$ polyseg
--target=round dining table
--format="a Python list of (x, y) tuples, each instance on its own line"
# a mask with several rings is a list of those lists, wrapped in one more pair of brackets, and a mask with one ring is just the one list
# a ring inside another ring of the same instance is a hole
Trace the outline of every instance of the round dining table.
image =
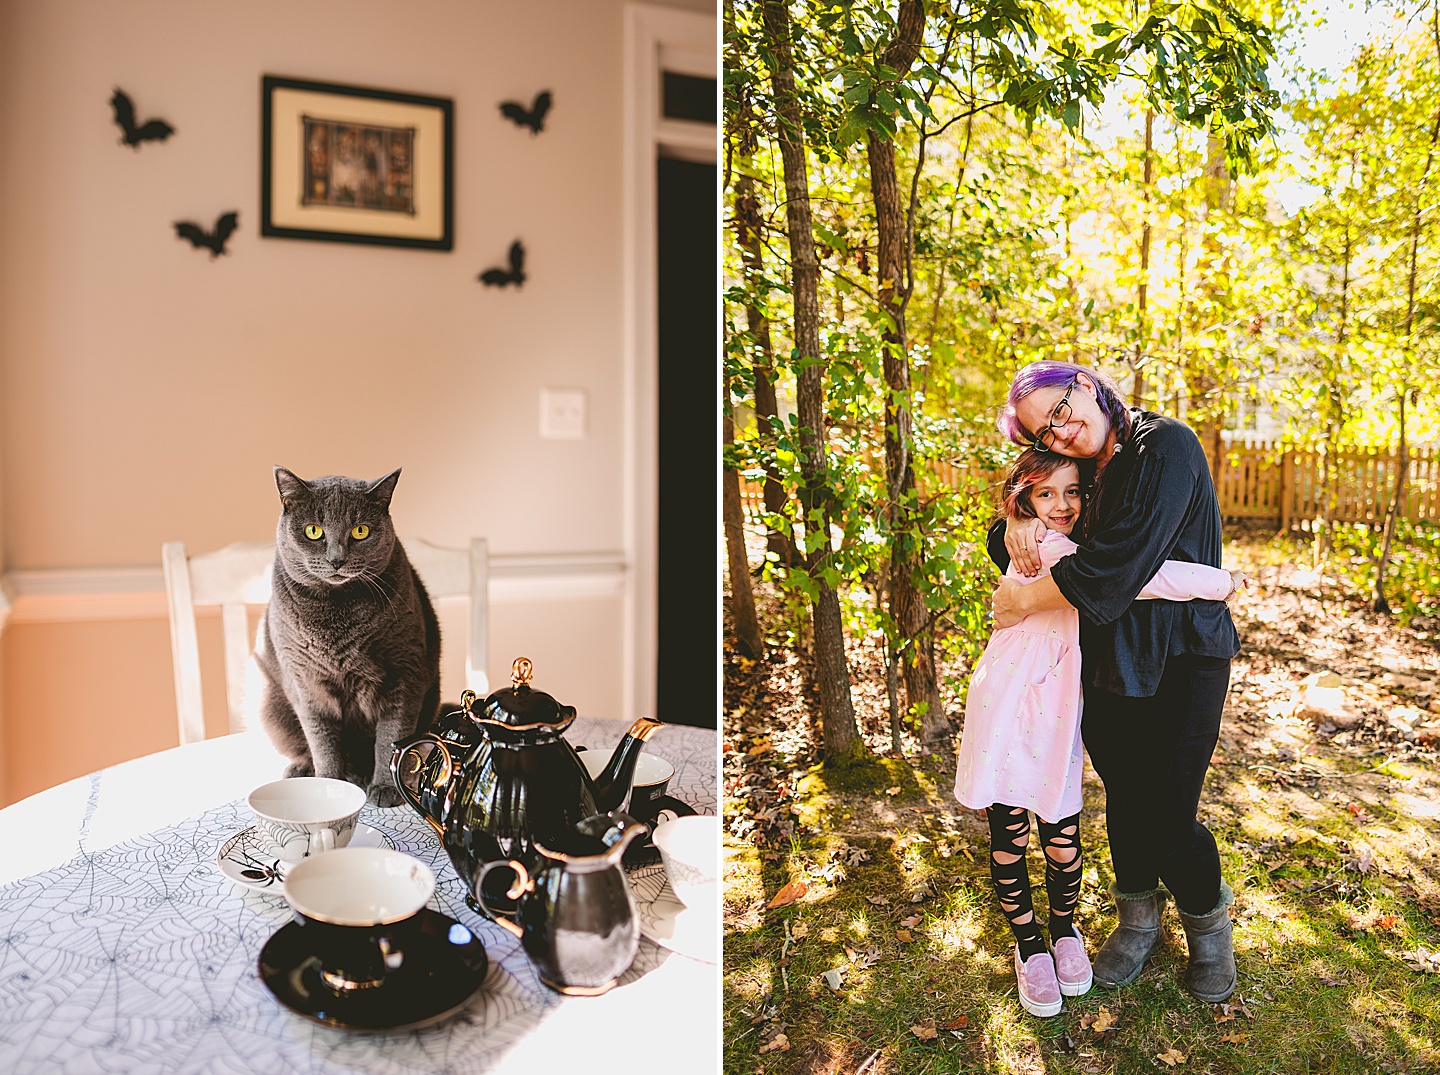
[[(576, 1073), (717, 1072), (720, 1065), (720, 924), (687, 933), (685, 946), (666, 936), (665, 913), (678, 907), (659, 863), (628, 868), (643, 932), (635, 962), (612, 991), (599, 997), (564, 997), (546, 987), (516, 937), (466, 906), (465, 889), (429, 824), (409, 807), (364, 807), (359, 820), (432, 868), (438, 881), (429, 907), (460, 922), (483, 942), (490, 963), (483, 984), (463, 1008), (443, 1022), (417, 1029), (364, 1032), (328, 1026), (287, 1008), (268, 990), (257, 970), (261, 948), (293, 918), (279, 887), (244, 887), (221, 874), (220, 847), (254, 822), (245, 800), (249, 790), (281, 776), (286, 764), (255, 730), (190, 744), (107, 768), (31, 796), (0, 811), (0, 1072), (22, 1075), (108, 1075), (112, 1073), (335, 1073)], [(669, 793), (704, 814), (716, 813), (717, 734), (713, 731), (668, 724), (645, 747), (675, 765)], [(579, 717), (566, 734), (572, 743), (607, 752), (624, 735), (623, 722)]]

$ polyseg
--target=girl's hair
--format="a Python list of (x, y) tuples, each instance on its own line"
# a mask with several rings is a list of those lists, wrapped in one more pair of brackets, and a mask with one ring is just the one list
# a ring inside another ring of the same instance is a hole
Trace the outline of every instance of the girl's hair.
[(1095, 383), (1097, 401), (1119, 440), (1124, 441), (1129, 431), (1128, 406), (1114, 380), (1107, 375), (1078, 364), (1049, 360), (1038, 360), (1027, 365), (1017, 372), (1011, 383), (1006, 403), (997, 420), (997, 428), (1014, 443), (1029, 446), (1032, 442), (1030, 432), (1023, 427), (1015, 411), (1017, 403), (1039, 388), (1068, 386), (1080, 372)]
[(1016, 459), (1007, 473), (1003, 486), (1001, 509), (1003, 515), (1021, 518), (1037, 518), (1029, 492), (1033, 486), (1051, 476), (1063, 466), (1075, 466), (1079, 472), (1077, 460), (1051, 452), (1041, 452), (1027, 447)]

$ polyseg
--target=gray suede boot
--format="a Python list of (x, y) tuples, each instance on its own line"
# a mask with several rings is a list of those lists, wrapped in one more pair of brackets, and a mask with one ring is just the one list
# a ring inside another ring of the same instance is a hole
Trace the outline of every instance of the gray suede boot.
[(1179, 914), (1186, 935), (1189, 957), (1185, 980), (1186, 989), (1198, 999), (1210, 1003), (1221, 1003), (1233, 993), (1237, 982), (1237, 972), (1234, 958), (1232, 928), (1227, 907), (1233, 902), (1233, 891), (1222, 880), (1219, 901), (1215, 908), (1203, 915), (1193, 916), (1180, 910)]
[(1093, 971), (1095, 984), (1111, 988), (1128, 985), (1138, 978), (1148, 957), (1161, 941), (1159, 929), (1165, 894), (1159, 888), (1139, 893), (1122, 893), (1112, 884), (1109, 890), (1117, 905), (1119, 923), (1094, 956)]

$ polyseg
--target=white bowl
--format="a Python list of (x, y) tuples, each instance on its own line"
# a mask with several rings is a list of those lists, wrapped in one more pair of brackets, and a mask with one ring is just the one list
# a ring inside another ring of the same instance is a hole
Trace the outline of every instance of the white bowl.
[(719, 913), (720, 842), (720, 822), (716, 816), (695, 815), (677, 818), (657, 825), (651, 840), (659, 850), (676, 897), (689, 908)]

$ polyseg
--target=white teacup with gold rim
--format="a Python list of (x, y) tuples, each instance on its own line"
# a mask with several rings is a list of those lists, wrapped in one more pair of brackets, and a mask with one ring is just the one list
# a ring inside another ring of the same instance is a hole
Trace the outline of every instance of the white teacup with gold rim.
[(293, 777), (266, 783), (250, 793), (248, 803), (256, 818), (256, 831), (282, 861), (297, 862), (309, 856), (346, 846), (354, 833), (359, 813), (366, 801), (366, 790), (347, 781), (320, 777)]

